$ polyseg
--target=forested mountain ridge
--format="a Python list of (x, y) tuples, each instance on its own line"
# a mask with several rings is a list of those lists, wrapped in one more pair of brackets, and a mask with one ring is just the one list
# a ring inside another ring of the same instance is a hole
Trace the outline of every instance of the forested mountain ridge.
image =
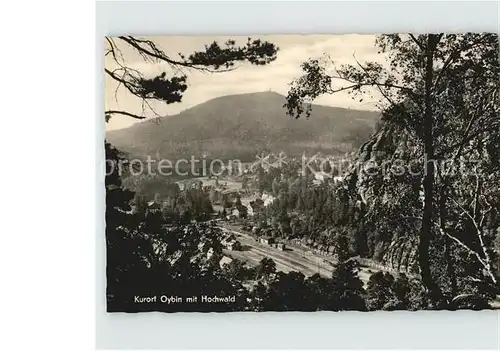
[(298, 120), (290, 118), (283, 107), (285, 96), (272, 92), (260, 92), (225, 96), (213, 99), (195, 106), (173, 116), (161, 118), (155, 123), (146, 121), (121, 130), (108, 131), (106, 137), (115, 147), (132, 155), (142, 157), (159, 153), (162, 157), (176, 159), (205, 154), (211, 157), (222, 159), (229, 158), (238, 158), (250, 162), (259, 152), (278, 152), (283, 151), (289, 155), (300, 155), (305, 151), (313, 155), (317, 151), (341, 154), (354, 150), (372, 133), (380, 115), (376, 112), (347, 109), (320, 105), (314, 105), (311, 120)]

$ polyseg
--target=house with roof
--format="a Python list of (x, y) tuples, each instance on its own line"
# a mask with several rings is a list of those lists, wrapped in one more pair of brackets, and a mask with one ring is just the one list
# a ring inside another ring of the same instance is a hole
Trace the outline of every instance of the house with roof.
[(223, 256), (219, 262), (219, 264), (221, 268), (225, 265), (227, 264), (228, 266), (233, 260), (233, 259), (227, 256)]
[(231, 215), (236, 218), (246, 218), (248, 215), (248, 207), (242, 204), (234, 204), (231, 211)]
[(261, 197), (261, 198), (264, 203), (264, 207), (266, 207), (271, 204), (272, 204), (275, 199), (275, 197), (269, 194), (265, 193), (263, 193)]
[(146, 214), (156, 214), (161, 213), (162, 207), (161, 203), (158, 202), (153, 200), (154, 201), (149, 201), (147, 204), (146, 210)]
[(271, 245), (275, 243), (275, 239), (271, 237), (268, 236), (264, 236), (259, 239), (260, 243), (267, 245)]
[(336, 246), (332, 245), (328, 247), (328, 253), (329, 255), (333, 255), (335, 252), (335, 247)]
[(245, 206), (247, 209), (247, 216), (252, 216), (254, 215), (254, 211), (253, 207), (249, 204), (245, 205)]
[(231, 212), (231, 215), (237, 218), (240, 218), (240, 210), (237, 208), (233, 208)]
[(275, 244), (277, 249), (282, 250), (280, 251), (284, 251), (286, 247), (285, 243), (279, 242)]
[[(249, 209), (251, 208), (252, 215), (259, 213), (263, 211), (265, 206), (264, 207), (264, 202), (262, 199), (258, 198), (253, 201), (250, 201), (249, 206), (248, 204)], [(250, 215), (250, 212), (249, 213)]]
[(225, 232), (223, 237), (221, 241), (222, 244), (225, 244), (232, 241), (236, 240), (236, 238), (234, 234), (230, 232)]
[(242, 248), (242, 246), (240, 242), (236, 240), (230, 242), (228, 242), (226, 246), (227, 249), (231, 251), (240, 251)]

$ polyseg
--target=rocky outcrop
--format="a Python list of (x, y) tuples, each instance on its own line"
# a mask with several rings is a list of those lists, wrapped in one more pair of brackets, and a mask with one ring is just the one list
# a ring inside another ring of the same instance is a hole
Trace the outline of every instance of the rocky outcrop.
[[(415, 193), (415, 186), (409, 183), (405, 184), (406, 180), (391, 173), (390, 167), (393, 163), (408, 160), (417, 157), (420, 149), (413, 139), (407, 133), (396, 126), (386, 123), (360, 148), (354, 162), (346, 174), (344, 184), (350, 195), (361, 200), (365, 213), (363, 219), (370, 222), (373, 228), (384, 231), (378, 227), (383, 227), (382, 222), (389, 220), (387, 216), (391, 216), (392, 223), (398, 220), (402, 227), (409, 229), (396, 231), (377, 236), (381, 242), (376, 243), (377, 247), (382, 248), (382, 254), (377, 256), (381, 259), (381, 263), (390, 268), (400, 272), (414, 273), (418, 271), (417, 254), (418, 237), (416, 235), (416, 226), (413, 220), (404, 216), (404, 207), (408, 201), (406, 197), (414, 198), (404, 191)], [(380, 225), (375, 221), (381, 221)]]

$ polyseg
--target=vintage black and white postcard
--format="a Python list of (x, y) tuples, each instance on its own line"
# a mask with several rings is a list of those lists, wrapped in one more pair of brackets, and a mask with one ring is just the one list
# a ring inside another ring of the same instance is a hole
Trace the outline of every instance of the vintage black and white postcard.
[(108, 312), (353, 311), (493, 309), (500, 307), (500, 72), (498, 35), (489, 33), (380, 34), (376, 35), (257, 35), (226, 37), (121, 36), (105, 38), (106, 200), (106, 267)]

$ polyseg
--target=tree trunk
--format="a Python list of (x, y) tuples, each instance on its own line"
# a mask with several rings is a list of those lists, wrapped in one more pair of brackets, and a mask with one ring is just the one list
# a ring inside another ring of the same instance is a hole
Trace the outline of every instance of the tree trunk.
[(424, 146), (424, 173), (422, 182), (424, 194), (424, 201), (422, 217), (422, 223), (418, 250), (419, 254), (419, 264), (422, 281), (430, 293), (431, 302), (436, 303), (440, 298), (440, 291), (431, 274), (429, 258), (429, 249), (432, 236), (433, 197), (435, 177), (434, 152), (433, 131), (433, 116), (432, 89), (434, 74), (433, 68), (434, 52), (439, 38), (435, 35), (429, 34), (424, 48), (426, 57), (425, 64), (425, 76), (424, 80), (425, 88), (425, 92), (423, 126), (422, 134)]
[[(450, 281), (450, 295), (453, 299), (458, 293), (457, 288), (457, 282), (452, 254), (452, 244), (451, 240), (448, 236), (444, 236), (445, 244), (445, 251), (446, 269), (447, 275)], [(446, 194), (447, 180), (445, 180), (445, 183), (441, 185), (439, 197), (439, 206), (440, 226), (442, 231), (445, 232), (446, 230), (445, 226), (446, 206)]]

